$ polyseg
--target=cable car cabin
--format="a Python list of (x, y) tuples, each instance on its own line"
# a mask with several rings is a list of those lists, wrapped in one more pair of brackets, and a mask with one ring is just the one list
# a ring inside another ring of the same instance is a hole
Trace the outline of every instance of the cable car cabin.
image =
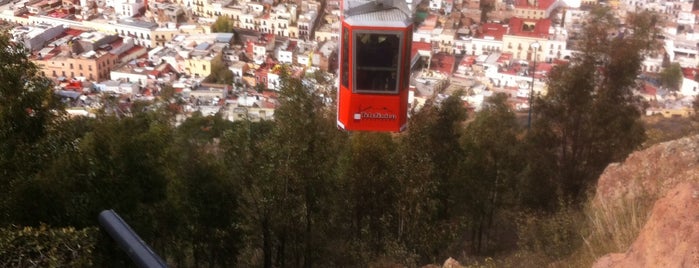
[(374, 1), (344, 0), (342, 22), (340, 52), (340, 81), (338, 99), (337, 123), (339, 128), (350, 131), (371, 131), (398, 132), (404, 130), (407, 124), (410, 55), (413, 29), (411, 12), (404, 0), (382, 0)]

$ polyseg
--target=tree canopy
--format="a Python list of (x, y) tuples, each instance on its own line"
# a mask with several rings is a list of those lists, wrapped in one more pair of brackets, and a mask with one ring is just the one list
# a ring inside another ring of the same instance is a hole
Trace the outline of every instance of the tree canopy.
[[(549, 181), (555, 184), (555, 188), (560, 194), (579, 201), (583, 198), (588, 186), (592, 185), (608, 163), (622, 160), (626, 155), (640, 146), (645, 137), (643, 126), (640, 120), (640, 102), (633, 94), (633, 90), (638, 87), (636, 80), (645, 54), (653, 48), (656, 25), (655, 15), (647, 12), (630, 17), (629, 28), (633, 30), (633, 34), (621, 34), (611, 38), (608, 33), (617, 29), (619, 22), (608, 9), (598, 8), (593, 11), (584, 30), (581, 49), (568, 64), (554, 66), (547, 79), (548, 93), (537, 98), (533, 106), (535, 118), (529, 138), (541, 159), (548, 162), (539, 164), (529, 163), (532, 169), (546, 169), (555, 172)], [(548, 171), (533, 171), (532, 176), (540, 176)]]

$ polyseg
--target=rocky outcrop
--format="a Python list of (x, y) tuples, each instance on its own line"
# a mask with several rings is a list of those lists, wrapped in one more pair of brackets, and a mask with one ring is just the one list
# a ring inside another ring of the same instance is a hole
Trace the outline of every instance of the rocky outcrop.
[(454, 259), (450, 257), (444, 263), (442, 267), (443, 268), (461, 268), (463, 267), (459, 262)]
[(622, 163), (610, 164), (598, 180), (597, 191), (594, 202), (603, 202), (612, 203), (616, 200), (653, 197), (658, 198), (662, 196), (670, 189), (681, 182), (699, 182), (699, 136), (692, 136), (673, 141), (662, 143), (641, 151), (634, 152)]
[(606, 208), (633, 203), (641, 198), (653, 202), (650, 215), (634, 241), (626, 252), (609, 254), (597, 260), (593, 267), (699, 267), (699, 136), (694, 136), (660, 144), (645, 150), (633, 153), (623, 163), (610, 165), (599, 179), (593, 206)]
[(626, 253), (609, 254), (599, 259), (593, 267), (599, 268), (608, 267), (699, 267), (699, 183), (680, 183), (673, 188), (663, 197), (655, 203), (650, 217), (642, 229), (638, 237)]

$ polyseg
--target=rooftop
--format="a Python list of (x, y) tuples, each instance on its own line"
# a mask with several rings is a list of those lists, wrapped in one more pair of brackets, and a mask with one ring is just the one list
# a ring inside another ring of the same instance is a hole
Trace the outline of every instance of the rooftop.
[(507, 31), (506, 25), (491, 23), (486, 23), (481, 26), (481, 27), (477, 36), (477, 38), (487, 39), (502, 40), (503, 36)]
[(551, 25), (551, 19), (541, 19), (537, 20), (512, 17), (509, 23), (509, 35), (521, 36), (525, 36), (537, 38), (548, 38), (549, 34), (549, 30)]
[(445, 75), (452, 75), (455, 65), (455, 56), (444, 53), (438, 53), (433, 55), (430, 65), (430, 70), (437, 71)]
[(154, 29), (158, 28), (158, 24), (157, 23), (139, 20), (126, 19), (124, 20), (120, 20), (119, 23), (124, 25), (141, 28)]
[(514, 4), (516, 8), (534, 9), (541, 10), (545, 10), (552, 6), (557, 0), (515, 0), (515, 4)]

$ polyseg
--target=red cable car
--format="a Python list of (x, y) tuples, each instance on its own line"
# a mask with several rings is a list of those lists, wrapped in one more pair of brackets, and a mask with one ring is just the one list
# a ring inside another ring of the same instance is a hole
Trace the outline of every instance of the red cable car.
[(373, 1), (343, 0), (343, 8), (340, 51), (340, 81), (338, 97), (337, 123), (339, 128), (350, 131), (371, 131), (394, 132), (403, 131), (407, 125), (409, 77), (410, 73), (410, 58), (413, 27), (412, 14), (405, 0), (379, 0)]

